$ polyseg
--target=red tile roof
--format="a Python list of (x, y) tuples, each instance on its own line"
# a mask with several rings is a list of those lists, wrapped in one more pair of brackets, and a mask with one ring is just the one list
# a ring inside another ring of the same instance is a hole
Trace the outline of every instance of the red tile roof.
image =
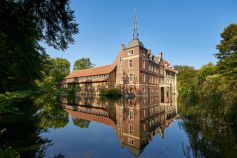
[(108, 65), (92, 68), (87, 69), (72, 71), (66, 78), (66, 79), (71, 78), (77, 77), (92, 76), (97, 75), (108, 74), (112, 72), (115, 69), (116, 65), (114, 64), (110, 64), (112, 65)]

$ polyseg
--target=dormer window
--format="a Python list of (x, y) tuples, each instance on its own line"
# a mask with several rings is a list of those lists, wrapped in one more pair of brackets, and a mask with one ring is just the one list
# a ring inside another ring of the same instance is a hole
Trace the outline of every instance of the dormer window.
[(128, 56), (134, 55), (134, 51), (133, 50), (129, 50), (128, 52)]

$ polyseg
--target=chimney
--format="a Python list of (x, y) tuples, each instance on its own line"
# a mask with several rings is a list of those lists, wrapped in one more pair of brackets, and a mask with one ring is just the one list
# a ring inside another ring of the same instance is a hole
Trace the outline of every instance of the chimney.
[(162, 60), (163, 58), (163, 52), (160, 52), (160, 56)]

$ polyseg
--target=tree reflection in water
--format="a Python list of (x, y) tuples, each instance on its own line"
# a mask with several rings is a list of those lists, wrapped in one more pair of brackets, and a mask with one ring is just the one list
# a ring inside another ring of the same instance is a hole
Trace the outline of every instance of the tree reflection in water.
[[(3, 149), (0, 153), (0, 158), (3, 154), (4, 157), (10, 157), (11, 154), (8, 149), (10, 148), (18, 153), (17, 155), (21, 157), (45, 157), (46, 148), (54, 144), (49, 139), (41, 137), (41, 133), (48, 131), (49, 128), (58, 128), (63, 127), (67, 124), (68, 120), (68, 115), (58, 104), (57, 97), (52, 94), (44, 94), (44, 95), (26, 99), (21, 102), (17, 102), (15, 106), (19, 107), (20, 114), (4, 114), (6, 115), (1, 114), (0, 125), (0, 129), (5, 129), (7, 130), (0, 135), (0, 149)], [(58, 157), (63, 157), (63, 153), (55, 156)]]
[[(9, 146), (18, 152), (21, 157), (43, 157), (47, 156), (48, 148), (54, 146), (55, 141), (50, 141), (51, 137), (44, 137), (41, 135), (52, 131), (52, 129), (65, 128), (69, 121), (69, 113), (74, 126), (81, 128), (90, 128), (92, 122), (95, 122), (111, 126), (116, 133), (118, 139), (123, 147), (126, 147), (133, 156), (140, 156), (146, 146), (153, 140), (155, 135), (160, 135), (161, 138), (164, 138), (164, 130), (172, 124), (173, 120), (177, 118), (177, 107), (176, 103), (164, 104), (160, 104), (155, 97), (143, 98), (145, 97), (135, 98), (121, 98), (118, 100), (105, 100), (90, 96), (61, 95), (60, 97), (52, 94), (45, 94), (21, 102), (17, 105), (22, 113), (21, 115), (1, 115), (0, 120), (0, 129), (6, 128), (6, 131), (0, 134), (0, 148), (5, 149)], [(237, 153), (237, 130), (235, 124), (228, 121), (222, 111), (214, 108), (216, 106), (186, 106), (180, 103), (179, 110), (180, 119), (179, 124), (183, 131), (184, 129), (189, 140), (179, 145), (183, 147), (183, 155), (186, 157), (235, 157)], [(57, 151), (53, 153), (52, 157), (65, 157), (64, 151)]]
[(66, 126), (68, 122), (68, 114), (67, 112), (63, 110), (63, 108), (59, 106), (58, 97), (57, 95), (49, 94), (44, 94), (40, 96), (35, 98), (34, 101), (34, 105), (36, 105), (39, 109), (37, 113), (37, 117), (38, 116), (40, 120), (39, 125), (40, 127), (47, 130), (49, 128), (62, 128)]
[(173, 120), (177, 118), (177, 107), (176, 103), (168, 103), (158, 104), (158, 97), (152, 97), (126, 98), (122, 98), (116, 101), (106, 100), (102, 100), (98, 97), (84, 96), (85, 97), (72, 95), (64, 94), (60, 98), (61, 104), (70, 115), (72, 116), (74, 125), (76, 125), (82, 128), (88, 127), (90, 122), (93, 121), (107, 125), (111, 126), (115, 130), (118, 137), (122, 145), (122, 146), (126, 146), (133, 156), (139, 156), (142, 152), (145, 147), (153, 138), (157, 133), (163, 138), (164, 129), (170, 125)]
[(86, 119), (77, 118), (73, 118), (73, 123), (74, 125), (79, 127), (82, 128), (88, 128), (91, 121), (85, 120)]
[[(225, 157), (232, 158), (236, 157), (237, 151), (237, 129), (235, 123), (227, 121), (224, 114), (222, 110), (218, 110), (214, 105), (210, 106), (207, 104), (200, 103), (195, 106), (191, 106), (185, 105), (181, 103), (180, 105), (179, 112), (181, 116), (182, 123), (180, 124), (187, 133), (189, 140), (190, 144), (183, 145), (184, 154), (188, 157), (193, 157), (197, 158), (202, 157), (213, 158), (211, 157), (220, 158)], [(216, 104), (221, 104), (220, 102)]]

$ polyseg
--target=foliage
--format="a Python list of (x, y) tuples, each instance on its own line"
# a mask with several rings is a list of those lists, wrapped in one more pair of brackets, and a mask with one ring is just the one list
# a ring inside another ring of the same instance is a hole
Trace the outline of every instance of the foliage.
[(94, 67), (94, 66), (91, 62), (89, 58), (81, 58), (75, 61), (73, 69), (76, 70), (78, 70), (90, 68)]
[[(179, 101), (179, 111), (183, 121), (181, 124), (189, 135), (190, 146), (183, 147), (184, 150), (187, 157), (236, 157), (237, 137), (237, 115), (236, 117), (237, 109), (237, 45), (237, 24), (232, 24), (227, 27), (221, 35), (222, 39), (217, 46), (219, 52), (215, 55), (219, 59), (216, 65), (209, 63), (203, 66), (198, 70), (194, 70), (186, 66), (176, 66), (177, 70), (179, 70), (178, 79)], [(195, 92), (195, 102), (186, 99), (194, 94), (192, 93)], [(189, 150), (193, 150), (194, 155), (190, 156), (189, 154)]]
[(121, 93), (119, 89), (115, 88), (111, 88), (113, 89), (101, 89), (100, 91), (100, 95), (102, 98), (106, 97), (104, 98), (109, 98), (113, 99), (114, 97), (114, 99), (119, 98), (121, 97)]
[(88, 128), (90, 123), (91, 123), (91, 121), (79, 118), (73, 118), (73, 124), (78, 127), (83, 128)]
[(217, 48), (219, 51), (220, 52), (216, 53), (216, 56), (219, 60), (217, 64), (217, 67), (220, 73), (225, 76), (232, 80), (236, 87), (237, 77), (237, 24), (231, 24), (227, 27), (226, 27), (221, 35), (222, 40), (220, 42), (217, 46)]
[(42, 77), (41, 71), (44, 69), (44, 66), (47, 56), (43, 48), (40, 44), (40, 42), (44, 42), (56, 49), (65, 50), (69, 44), (74, 42), (72, 36), (78, 32), (77, 24), (74, 22), (73, 11), (69, 8), (68, 0), (60, 1), (49, 0), (47, 1), (23, 0), (18, 1), (12, 0), (2, 0), (0, 7), (0, 68), (0, 92), (13, 91), (15, 90), (30, 89), (34, 86), (34, 80)]
[(197, 99), (197, 95), (198, 75), (197, 77), (198, 73), (199, 72), (192, 67), (184, 65), (185, 66), (176, 66), (178, 65), (174, 66), (176, 70), (178, 70), (178, 90), (180, 98), (182, 98), (184, 102), (189, 102), (187, 103), (194, 105)]
[(47, 130), (38, 126), (39, 123), (40, 125), (40, 120), (37, 114), (40, 110), (38, 107), (32, 104), (32, 97), (26, 97), (23, 99), (19, 99), (19, 101), (15, 102), (13, 100), (12, 105), (13, 107), (17, 107), (20, 114), (10, 113), (2, 113), (0, 116), (0, 129), (5, 129), (5, 133), (4, 131), (0, 136), (0, 144), (1, 152), (8, 155), (5, 156), (7, 157), (11, 157), (11, 156), (9, 152), (13, 153), (11, 152), (17, 153), (17, 156), (20, 155), (20, 157), (44, 157), (46, 147), (50, 145), (50, 141), (46, 138), (44, 138), (40, 135), (43, 130)]
[(20, 156), (18, 152), (14, 149), (9, 148), (5, 150), (0, 149), (0, 158), (7, 158), (5, 157), (10, 158), (20, 158)]
[(65, 126), (68, 122), (68, 113), (65, 111), (64, 111), (62, 107), (58, 104), (59, 100), (58, 96), (56, 94), (52, 94), (46, 93), (34, 98), (34, 100), (33, 101), (35, 106), (39, 107), (41, 110), (40, 109), (36, 116), (40, 118), (39, 125), (38, 123), (39, 127), (40, 127), (44, 129), (53, 128), (61, 128)]
[(43, 77), (41, 80), (37, 80), (35, 81), (37, 86), (42, 89), (50, 90), (51, 89), (55, 89), (60, 82), (70, 73), (70, 63), (68, 60), (61, 58), (49, 58), (47, 63), (45, 66), (43, 72), (42, 70)]
[(19, 114), (19, 109), (17, 106), (13, 106), (17, 103), (20, 102), (28, 97), (30, 97), (31, 92), (25, 91), (21, 91), (23, 92), (17, 91), (19, 92), (7, 92), (4, 94), (0, 94), (0, 114), (3, 113), (10, 113)]
[(51, 58), (52, 67), (51, 68), (49, 74), (54, 77), (56, 82), (58, 83), (62, 81), (70, 72), (70, 62), (68, 60), (61, 58)]

